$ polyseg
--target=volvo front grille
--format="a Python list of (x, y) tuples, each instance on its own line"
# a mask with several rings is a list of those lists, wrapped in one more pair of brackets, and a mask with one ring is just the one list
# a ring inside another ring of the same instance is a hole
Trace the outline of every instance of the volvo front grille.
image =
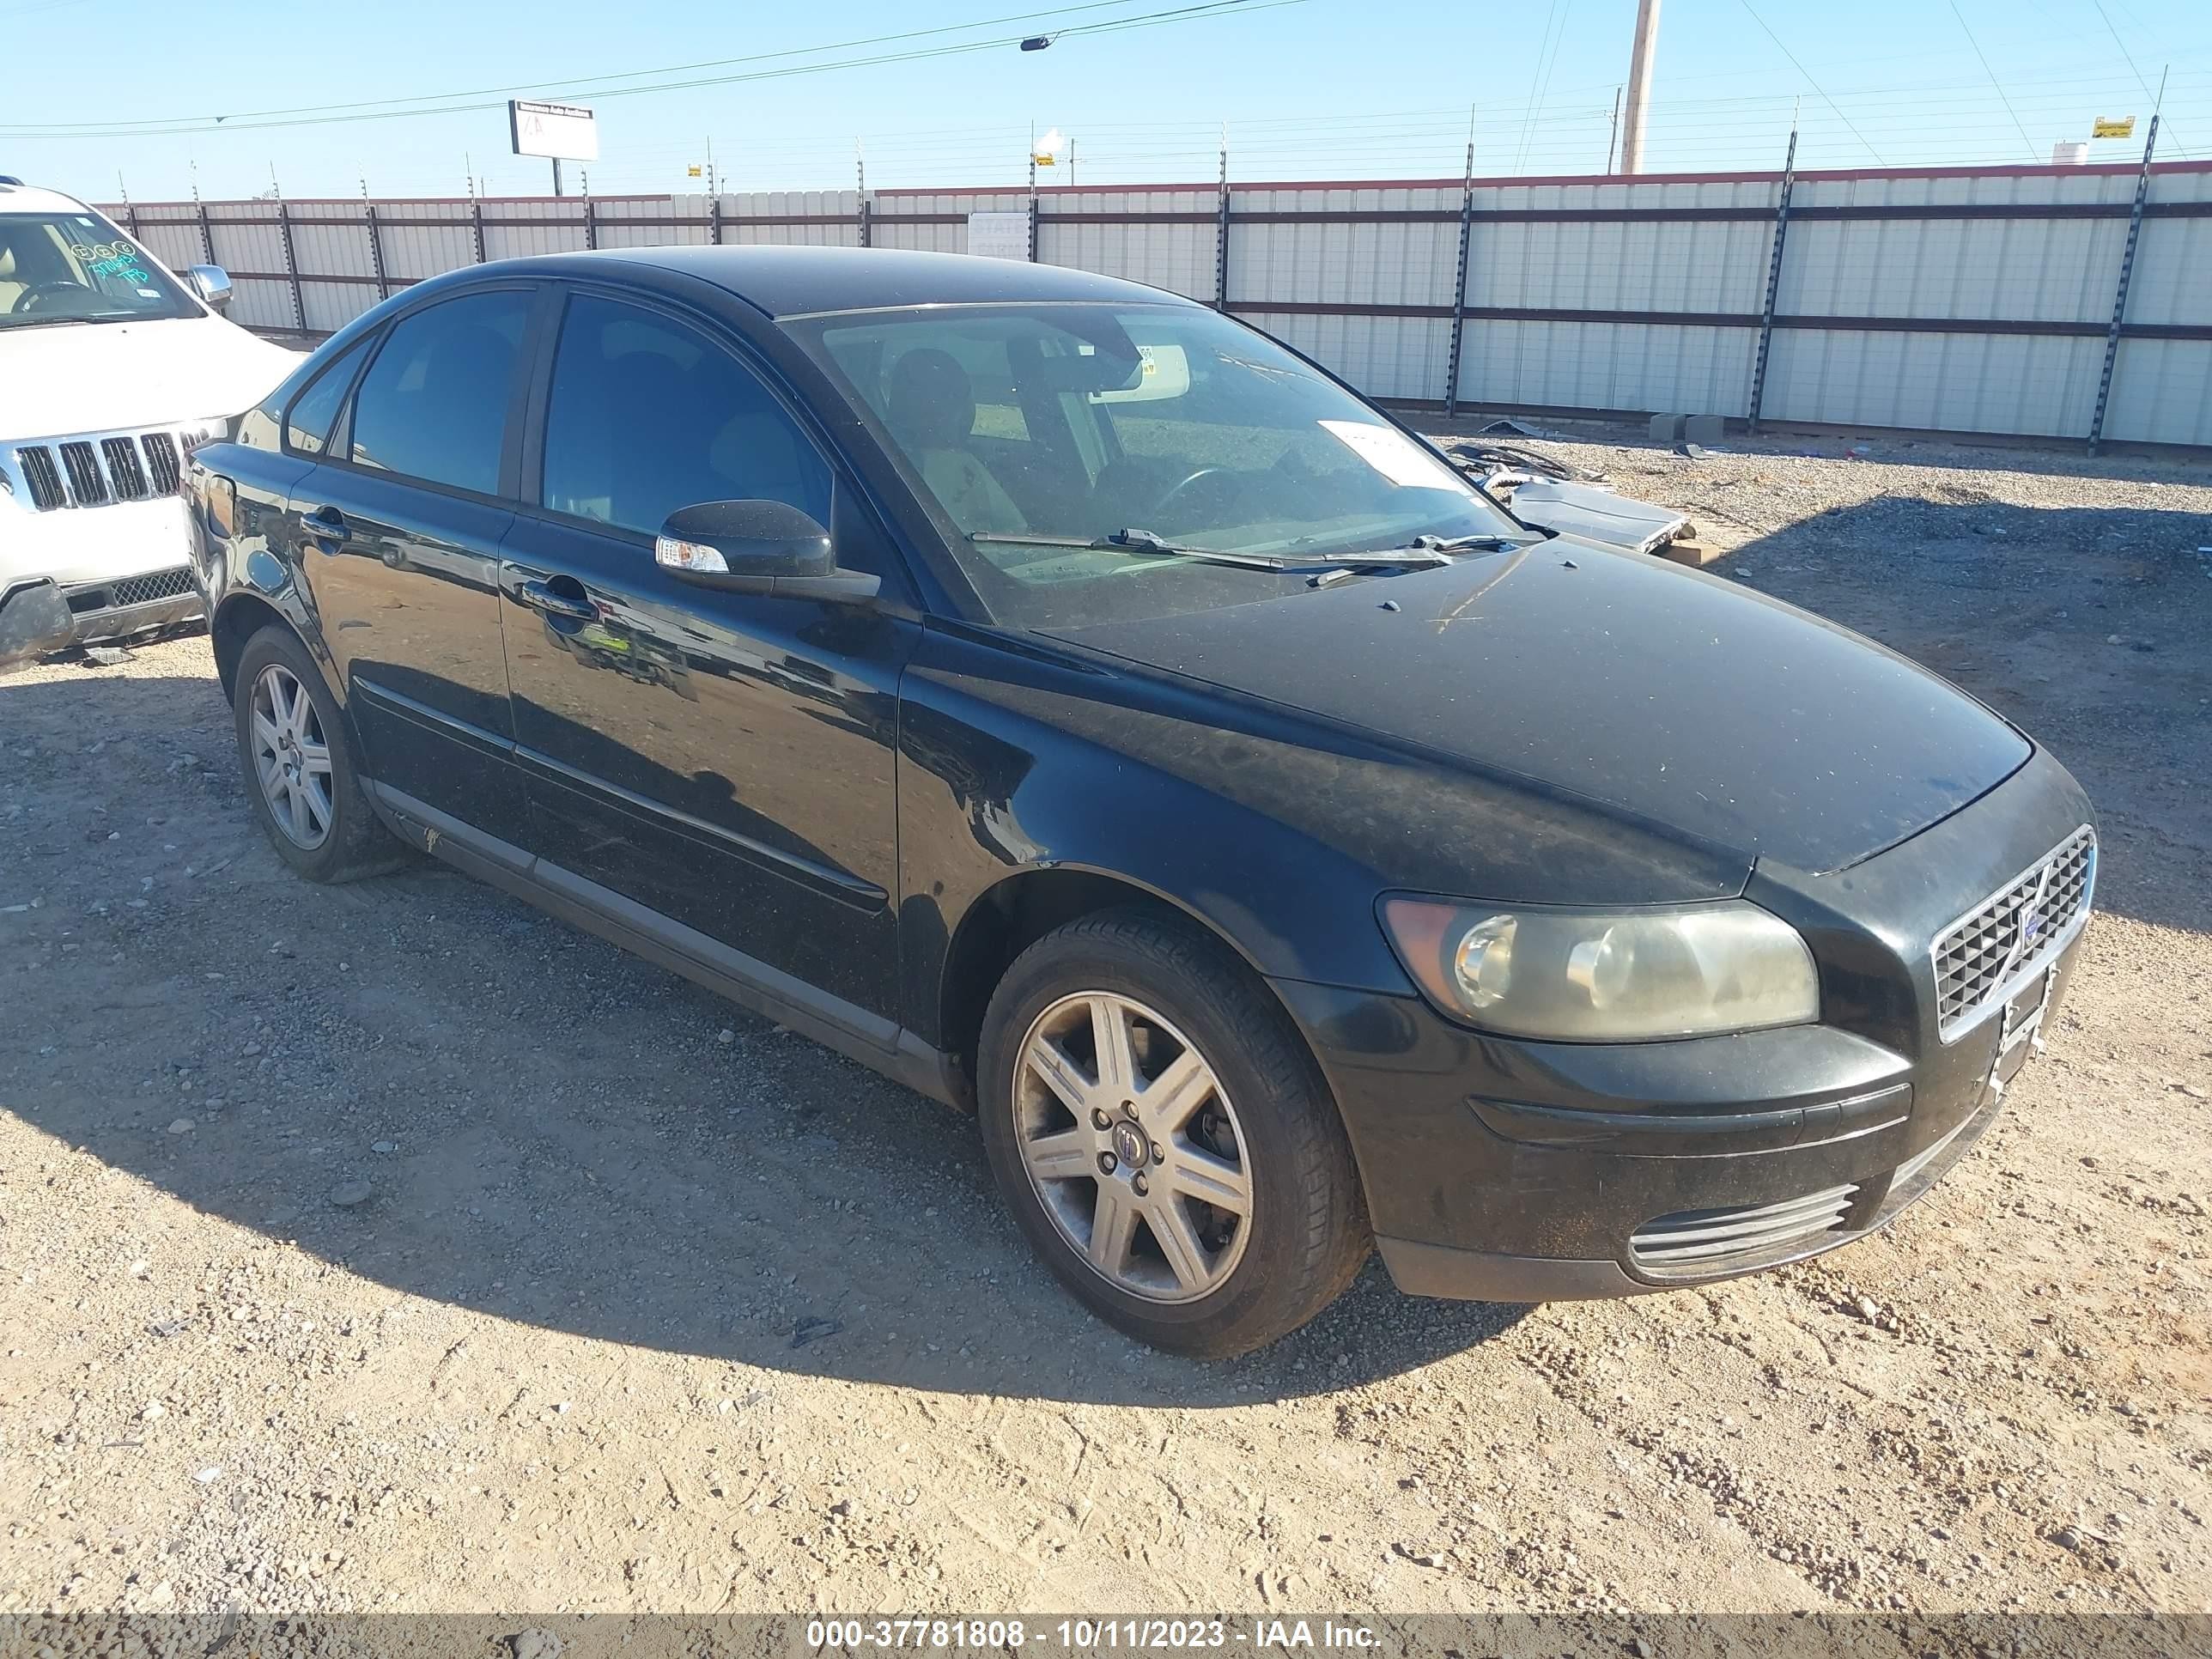
[(1937, 992), (1939, 1035), (1948, 1042), (2047, 965), (2084, 925), (2091, 908), (2097, 853), (2094, 832), (2085, 824), (2050, 853), (1939, 933), (1931, 950)]

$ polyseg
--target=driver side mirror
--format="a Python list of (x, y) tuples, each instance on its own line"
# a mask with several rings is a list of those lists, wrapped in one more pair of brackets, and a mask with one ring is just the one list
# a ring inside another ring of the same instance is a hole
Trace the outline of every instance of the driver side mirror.
[(220, 266), (210, 264), (195, 264), (187, 268), (185, 275), (189, 285), (196, 295), (211, 310), (219, 313), (227, 310), (233, 298), (233, 283), (227, 271)]
[(830, 534), (807, 514), (786, 503), (765, 499), (708, 502), (683, 508), (667, 517), (655, 544), (655, 561), (665, 572), (683, 580), (724, 591), (838, 603), (862, 603), (877, 597), (881, 580), (874, 574), (838, 568)]

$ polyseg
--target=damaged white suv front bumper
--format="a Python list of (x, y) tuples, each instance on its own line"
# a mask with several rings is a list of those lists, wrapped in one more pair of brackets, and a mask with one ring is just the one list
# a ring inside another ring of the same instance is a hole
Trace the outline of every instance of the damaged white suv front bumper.
[(0, 441), (0, 665), (82, 644), (123, 640), (179, 625), (200, 615), (201, 604), (189, 572), (187, 508), (180, 493), (184, 459), (192, 448), (222, 432), (228, 422), (211, 421), (154, 428)]

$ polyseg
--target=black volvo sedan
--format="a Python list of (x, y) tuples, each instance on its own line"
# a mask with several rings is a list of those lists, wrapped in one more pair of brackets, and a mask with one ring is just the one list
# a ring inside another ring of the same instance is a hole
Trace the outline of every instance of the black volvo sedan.
[(1201, 1356), (1244, 1352), (1312, 1318), (1376, 1249), (1407, 1292), (1519, 1301), (1624, 1294), (1703, 1282), (1806, 1256), (1878, 1229), (1929, 1188), (1985, 1127), (2064, 988), (2096, 873), (2091, 808), (2067, 771), (2000, 717), (1917, 666), (1816, 618), (1705, 574), (1524, 526), (1419, 439), (1311, 362), (1208, 307), (1068, 269), (892, 251), (694, 247), (546, 257), (478, 267), (413, 286), (343, 330), (191, 466), (198, 568), (252, 799), (279, 854), (308, 879), (343, 881), (428, 852), (977, 1116), (996, 1180), (1036, 1253), (1094, 1310), (1144, 1340)]

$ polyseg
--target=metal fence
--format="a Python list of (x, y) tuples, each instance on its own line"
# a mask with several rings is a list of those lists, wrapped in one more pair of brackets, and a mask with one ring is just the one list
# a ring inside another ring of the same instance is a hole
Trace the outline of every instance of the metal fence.
[(1419, 406), (1614, 416), (1675, 410), (1784, 423), (2212, 447), (2212, 162), (2110, 166), (1056, 189), (774, 192), (697, 196), (381, 201), (337, 199), (133, 204), (110, 210), (169, 264), (222, 264), (238, 285), (234, 315), (251, 326), (325, 334), (410, 282), (471, 264), (531, 252), (667, 244), (792, 242), (965, 251), (969, 213), (1026, 211), (1037, 259), (1132, 278), (1219, 306), (1292, 343), (1377, 398)]

